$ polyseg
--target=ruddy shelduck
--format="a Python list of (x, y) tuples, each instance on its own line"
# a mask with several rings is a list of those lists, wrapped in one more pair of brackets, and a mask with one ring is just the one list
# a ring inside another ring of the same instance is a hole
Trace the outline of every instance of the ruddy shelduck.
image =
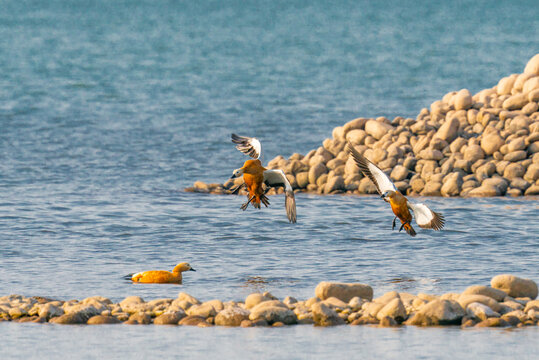
[(167, 271), (163, 270), (154, 270), (141, 272), (127, 275), (125, 278), (134, 282), (141, 283), (171, 283), (182, 284), (182, 272), (189, 271), (197, 271), (193, 269), (189, 263), (183, 262), (175, 266), (172, 272)]
[(255, 138), (240, 136), (232, 133), (232, 142), (237, 144), (236, 148), (254, 159), (247, 160), (241, 168), (234, 170), (231, 178), (237, 178), (243, 175), (244, 183), (232, 191), (237, 192), (242, 186), (246, 186), (248, 191), (248, 201), (241, 206), (241, 210), (246, 210), (250, 202), (255, 208), (260, 209), (262, 202), (267, 208), (269, 201), (265, 194), (272, 187), (283, 187), (285, 191), (285, 204), (288, 220), (292, 223), (296, 223), (296, 206), (294, 192), (286, 176), (282, 170), (265, 169), (259, 159), (261, 154), (261, 144), (259, 140)]
[(436, 230), (441, 230), (444, 225), (444, 217), (439, 213), (433, 211), (423, 204), (410, 202), (395, 186), (388, 176), (378, 167), (361, 154), (348, 142), (348, 150), (351, 155), (362, 172), (366, 176), (373, 182), (376, 187), (378, 192), (385, 201), (390, 203), (392, 210), (396, 217), (393, 220), (392, 230), (395, 228), (395, 222), (397, 218), (401, 221), (400, 231), (404, 228), (409, 235), (415, 236), (416, 232), (411, 225), (412, 218), (411, 209), (414, 214), (416, 223), (422, 228), (430, 228)]

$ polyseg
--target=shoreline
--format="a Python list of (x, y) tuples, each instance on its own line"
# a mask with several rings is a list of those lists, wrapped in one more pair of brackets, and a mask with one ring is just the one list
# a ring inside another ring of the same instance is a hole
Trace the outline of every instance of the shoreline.
[[(466, 89), (451, 92), (421, 110), (415, 119), (398, 116), (391, 120), (384, 117), (372, 118), (358, 118), (333, 129), (332, 137), (324, 140), (321, 146), (304, 155), (296, 153), (286, 159), (280, 155), (268, 162), (266, 169), (283, 169), (294, 191), (321, 194), (376, 194), (376, 188), (360, 171), (345, 149), (346, 142), (351, 143), (359, 153), (365, 156), (388, 174), (402, 194), (413, 196), (476, 197), (539, 195), (539, 53), (529, 60), (522, 74), (512, 74), (499, 80), (494, 87), (482, 90), (473, 95)], [(221, 184), (209, 184), (199, 181), (184, 191), (217, 194), (228, 194), (232, 188), (244, 182), (240, 177)], [(267, 195), (283, 192), (271, 189)], [(239, 194), (246, 194), (244, 189)]]
[(382, 327), (411, 326), (458, 326), (462, 328), (477, 327), (516, 327), (539, 326), (539, 303), (537, 282), (508, 274), (492, 277), (490, 285), (471, 285), (461, 293), (447, 293), (440, 295), (420, 293), (416, 295), (404, 292), (390, 291), (374, 299), (372, 286), (357, 283), (353, 284), (322, 282), (317, 285), (314, 297), (300, 301), (290, 296), (280, 300), (268, 292), (249, 294), (244, 301), (223, 301), (216, 299), (203, 302), (184, 292), (180, 292), (177, 298), (156, 299), (147, 302), (137, 296), (130, 296), (117, 303), (99, 295), (80, 300), (62, 301), (39, 297), (26, 297), (19, 295), (0, 296), (0, 322), (43, 323), (71, 325), (125, 324), (134, 325), (179, 325), (205, 327), (217, 326), (242, 327), (277, 327), (301, 324), (319, 326), (356, 325), (369, 325)]

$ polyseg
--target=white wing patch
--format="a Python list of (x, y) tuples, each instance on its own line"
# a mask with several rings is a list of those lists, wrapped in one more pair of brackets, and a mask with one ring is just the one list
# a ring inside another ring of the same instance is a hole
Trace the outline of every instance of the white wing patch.
[(433, 211), (425, 205), (421, 203), (413, 203), (409, 201), (407, 203), (409, 208), (413, 211), (415, 218), (416, 223), (422, 228), (430, 228), (436, 230), (440, 230), (443, 228), (445, 221), (443, 215)]
[(288, 218), (291, 223), (296, 223), (297, 213), (296, 209), (295, 196), (292, 188), (285, 174), (282, 170), (267, 170), (263, 172), (265, 184), (271, 187), (277, 187), (282, 186), (285, 190), (285, 206)]
[(350, 153), (354, 159), (356, 163), (365, 176), (369, 177), (370, 180), (374, 183), (377, 188), (379, 194), (381, 195), (388, 191), (397, 191), (396, 187), (387, 175), (379, 168), (377, 166), (362, 155), (350, 144), (348, 144), (348, 148)]
[(233, 143), (237, 144), (236, 148), (243, 153), (255, 159), (259, 159), (261, 155), (262, 148), (259, 140), (255, 138), (240, 136), (232, 133), (231, 137)]

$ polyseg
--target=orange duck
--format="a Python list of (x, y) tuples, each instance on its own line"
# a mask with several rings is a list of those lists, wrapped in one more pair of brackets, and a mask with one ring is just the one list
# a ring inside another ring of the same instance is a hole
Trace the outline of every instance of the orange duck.
[(250, 202), (257, 209), (261, 209), (261, 203), (268, 207), (269, 201), (265, 194), (272, 187), (283, 187), (285, 191), (285, 204), (288, 220), (292, 223), (296, 223), (296, 206), (294, 192), (286, 176), (282, 170), (273, 170), (264, 168), (260, 160), (261, 150), (261, 144), (259, 140), (255, 138), (245, 137), (232, 134), (232, 141), (237, 144), (236, 148), (242, 152), (252, 157), (253, 159), (247, 160), (241, 168), (234, 170), (232, 178), (243, 176), (244, 183), (231, 191), (235, 194), (242, 186), (246, 186), (248, 191), (248, 201), (241, 206), (241, 210), (246, 210)]
[(184, 262), (177, 264), (171, 272), (163, 270), (158, 270), (146, 271), (127, 275), (124, 279), (131, 280), (134, 282), (141, 283), (171, 283), (182, 284), (182, 272), (189, 271), (197, 271), (191, 267), (190, 264)]
[(394, 216), (392, 229), (395, 229), (395, 222), (397, 218), (401, 221), (400, 231), (404, 228), (409, 235), (414, 236), (417, 234), (411, 225), (412, 217), (410, 210), (414, 213), (416, 223), (422, 228), (430, 228), (436, 230), (441, 230), (444, 225), (444, 216), (431, 210), (425, 205), (421, 203), (412, 203), (398, 190), (388, 176), (378, 167), (362, 155), (348, 142), (348, 150), (351, 155), (362, 172), (366, 176), (373, 182), (376, 187), (378, 192), (385, 201), (390, 203)]

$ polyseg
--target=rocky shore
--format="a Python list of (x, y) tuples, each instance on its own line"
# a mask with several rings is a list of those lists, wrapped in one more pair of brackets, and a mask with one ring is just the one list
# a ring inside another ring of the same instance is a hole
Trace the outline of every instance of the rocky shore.
[[(362, 154), (376, 164), (390, 176), (399, 190), (408, 195), (437, 196), (504, 196), (539, 195), (539, 53), (527, 63), (523, 73), (510, 75), (499, 80), (496, 86), (482, 90), (473, 95), (466, 89), (451, 92), (420, 111), (416, 118), (395, 117), (391, 120), (384, 117), (375, 118), (358, 118), (334, 129), (331, 138), (325, 139), (320, 147), (312, 150), (305, 155), (296, 153), (286, 159), (280, 155), (268, 162), (267, 169), (283, 169), (295, 191), (323, 194), (375, 194), (376, 189), (369, 179), (364, 177), (346, 152), (345, 145), (348, 140)], [(233, 187), (241, 183), (243, 179), (239, 178), (222, 184), (208, 184), (198, 181), (185, 191), (208, 193), (225, 194)]]
[(101, 296), (90, 297), (80, 301), (76, 300), (63, 301), (37, 297), (26, 297), (19, 295), (0, 296), (0, 321), (64, 324), (81, 324), (184, 325), (204, 327), (216, 326), (239, 326), (243, 327), (264, 326), (276, 327), (299, 324), (312, 324), (317, 326), (356, 325), (373, 325), (388, 327), (406, 325), (429, 326), (457, 325), (463, 327), (514, 327), (537, 326), (539, 322), (539, 300), (535, 300), (538, 294), (537, 284), (532, 280), (505, 274), (493, 277), (490, 286), (480, 285), (470, 286), (461, 293), (447, 293), (439, 296), (421, 293), (415, 295), (408, 293), (392, 291), (373, 299), (373, 289), (370, 285), (322, 282), (315, 288), (315, 297), (301, 301), (289, 296), (280, 300), (268, 292), (251, 294), (243, 301), (230, 301), (212, 300), (203, 302), (188, 294), (180, 292), (177, 298), (158, 299), (147, 302), (137, 296), (129, 296), (117, 304)]

